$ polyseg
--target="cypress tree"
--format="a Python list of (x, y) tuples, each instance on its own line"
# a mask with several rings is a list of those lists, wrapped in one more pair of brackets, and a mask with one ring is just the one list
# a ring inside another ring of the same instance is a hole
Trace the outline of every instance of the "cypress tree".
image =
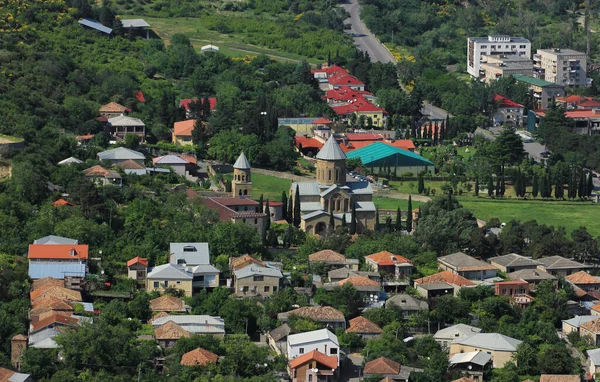
[(401, 211), (399, 207), (398, 206), (397, 211), (396, 220), (395, 229), (397, 232), (401, 232), (402, 228), (401, 213)]
[(408, 203), (408, 207), (406, 223), (406, 231), (410, 233), (412, 230), (413, 221), (412, 216), (412, 199), (410, 194), (409, 196)]
[(418, 185), (417, 190), (419, 194), (422, 194), (425, 188), (424, 183), (424, 177), (421, 171), (418, 175)]
[(293, 199), (290, 197), (288, 200), (287, 211), (286, 216), (286, 220), (290, 225), (293, 221)]
[(555, 197), (556, 199), (560, 199), (564, 197), (563, 189), (564, 185), (563, 184), (562, 174), (558, 173), (556, 174), (555, 185)]
[(501, 170), (501, 184), (500, 182), (501, 190), (501, 196), (504, 196), (505, 194), (506, 187), (505, 178), (504, 165), (503, 163)]
[(477, 196), (479, 195), (479, 182), (477, 177), (475, 181), (474, 191), (474, 195)]
[(263, 224), (261, 232), (261, 238), (263, 246), (267, 246), (268, 242), (267, 243), (267, 238), (268, 230), (266, 222), (263, 222), (266, 224)]
[(378, 208), (376, 208), (376, 214), (375, 218), (374, 231), (377, 232), (379, 231), (380, 227), (380, 221)]
[(543, 174), (540, 179), (540, 196), (543, 198), (547, 197), (546, 196), (546, 192), (547, 188), (546, 183), (546, 176), (547, 175)]
[(391, 217), (388, 216), (386, 219), (386, 232), (391, 233), (393, 228), (392, 227), (392, 221)]
[(356, 209), (355, 204), (352, 204), (351, 215), (350, 234), (354, 235), (355, 233), (356, 235), (357, 228), (356, 213)]
[(264, 202), (263, 198), (263, 194), (261, 194), (259, 200), (259, 211), (260, 213), (264, 213), (264, 207), (263, 202)]
[(264, 213), (266, 214), (266, 221), (265, 226), (266, 224), (266, 230), (269, 230), (271, 221), (269, 205), (269, 201), (267, 198), (266, 202), (265, 209)]
[(452, 189), (451, 187), (448, 191), (447, 208), (448, 211), (452, 211), (453, 207), (452, 202)]
[(537, 174), (535, 173), (533, 174), (532, 187), (532, 196), (535, 198), (537, 198), (539, 189), (538, 178)]
[(488, 196), (491, 197), (492, 197), (494, 192), (494, 187), (493, 178), (491, 175), (488, 179), (488, 186), (487, 184)]
[(579, 185), (578, 194), (580, 199), (581, 199), (588, 195), (585, 194), (587, 194), (586, 189), (587, 188), (585, 179), (585, 175), (583, 169), (580, 170), (579, 181)]
[(287, 196), (284, 190), (282, 193), (281, 199), (282, 207), (282, 218), (283, 220), (287, 220), (287, 209), (288, 205), (287, 200)]
[(518, 198), (520, 196), (521, 186), (521, 176), (520, 169), (515, 176), (514, 187), (515, 193)]
[(572, 199), (576, 197), (577, 193), (576, 178), (576, 171), (575, 167), (571, 167), (570, 169), (568, 183), (568, 198)]
[(296, 190), (294, 197), (294, 215), (293, 220), (295, 228), (296, 227), (300, 227), (301, 217), (300, 200), (299, 189), (299, 185), (297, 185)]
[(500, 196), (501, 191), (500, 178), (502, 177), (498, 176), (496, 180), (496, 197)]
[(346, 228), (347, 226), (346, 217), (346, 213), (343, 213), (342, 216), (342, 222), (341, 224), (342, 228)]
[(285, 248), (289, 248), (292, 244), (293, 234), (293, 229), (291, 223), (289, 226), (288, 224), (288, 229), (286, 234), (287, 240), (287, 244), (286, 242), (287, 247)]
[(335, 227), (334, 215), (333, 212), (330, 212), (329, 217), (329, 228), (331, 231), (332, 232), (334, 231)]
[(587, 197), (591, 196), (593, 189), (594, 189), (593, 182), (592, 172), (590, 171), (588, 175), (587, 182), (587, 190), (586, 195)]

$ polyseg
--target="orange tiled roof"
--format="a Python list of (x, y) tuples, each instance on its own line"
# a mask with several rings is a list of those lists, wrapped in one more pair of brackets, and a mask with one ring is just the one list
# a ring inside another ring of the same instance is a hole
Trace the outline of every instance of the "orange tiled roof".
[(338, 285), (342, 286), (343, 285), (347, 283), (349, 283), (353, 285), (354, 286), (368, 286), (379, 287), (379, 283), (376, 281), (363, 276), (352, 276), (354, 277), (349, 277), (338, 282)]
[(326, 249), (309, 255), (309, 261), (314, 262), (320, 261), (321, 262), (343, 262), (347, 259), (345, 256), (337, 252), (332, 250)]
[(341, 320), (345, 320), (344, 314), (340, 311), (334, 308), (327, 306), (308, 306), (306, 307), (302, 307), (288, 312), (288, 317), (291, 315), (295, 315), (303, 317), (307, 317), (318, 321)]
[(148, 266), (148, 262), (146, 258), (142, 258), (138, 256), (136, 256), (127, 262), (127, 267), (129, 267), (136, 264), (140, 264), (144, 266)]
[(55, 310), (73, 310), (73, 306), (66, 301), (55, 297), (44, 297), (32, 302), (32, 306), (33, 310), (49, 308)]
[(172, 133), (176, 136), (192, 136), (192, 132), (194, 129), (196, 124), (196, 120), (184, 120), (186, 121), (175, 122), (174, 125), (174, 133)]
[(181, 365), (192, 366), (201, 366), (212, 363), (212, 364), (216, 364), (218, 359), (218, 355), (201, 348), (198, 348), (193, 350), (182, 355), (180, 363)]
[(190, 333), (183, 328), (179, 325), (172, 321), (168, 321), (167, 323), (154, 330), (155, 334), (155, 338), (158, 340), (175, 340), (183, 337), (187, 338), (191, 337)]
[(82, 301), (81, 294), (80, 292), (57, 286), (53, 286), (45, 290), (41, 289), (35, 290), (30, 293), (30, 299), (33, 303), (37, 300), (41, 298), (48, 297), (55, 297), (59, 299), (75, 301)]
[(50, 325), (59, 323), (70, 326), (77, 324), (79, 320), (70, 316), (62, 314), (56, 313), (52, 315), (36, 322), (31, 322), (32, 331), (37, 331)]
[(396, 362), (384, 357), (379, 358), (365, 364), (363, 374), (400, 374), (401, 365)]
[(576, 285), (581, 284), (600, 284), (600, 280), (584, 271), (580, 271), (578, 272), (565, 277), (565, 279)]
[(21, 340), (21, 341), (29, 339), (25, 336), (26, 335), (20, 334), (13, 336), (11, 340)]
[(302, 365), (312, 361), (316, 361), (317, 363), (325, 366), (329, 369), (337, 369), (338, 365), (338, 361), (337, 356), (328, 356), (316, 350), (310, 352), (297, 357), (290, 361), (289, 364), (291, 369), (295, 369)]
[(451, 381), (454, 382), (475, 382), (475, 380), (471, 377), (465, 377), (467, 376)]
[(101, 113), (106, 112), (111, 113), (124, 112), (129, 109), (126, 108), (126, 107), (115, 102), (111, 102), (109, 103), (104, 105), (100, 107), (99, 112)]
[(154, 312), (185, 312), (183, 300), (173, 296), (165, 295), (152, 300), (150, 300), (150, 309)]
[(54, 286), (64, 287), (64, 280), (61, 280), (50, 277), (45, 277), (41, 279), (34, 280), (32, 284), (32, 290), (40, 289), (40, 288), (44, 287), (48, 288)]
[(580, 325), (580, 327), (593, 333), (600, 334), (600, 317), (597, 319), (595, 319), (591, 321), (586, 322)]
[(54, 207), (65, 206), (74, 206), (74, 204), (69, 202), (64, 199), (61, 198), (52, 203)]
[(379, 334), (384, 331), (377, 325), (371, 321), (362, 316), (359, 316), (349, 321), (349, 328), (345, 331), (351, 333), (364, 333)]
[(580, 382), (581, 380), (580, 376), (578, 375), (556, 375), (544, 374), (540, 376), (540, 381), (538, 382)]
[(150, 324), (155, 320), (159, 318), (165, 317), (170, 315), (170, 313), (168, 312), (163, 312), (165, 311), (161, 312), (160, 312), (154, 315), (153, 316), (148, 322)]
[(50, 245), (46, 244), (30, 244), (29, 247), (28, 258), (31, 259), (81, 259), (83, 260), (88, 259), (88, 244), (54, 244)]
[(423, 284), (440, 283), (444, 282), (455, 285), (460, 286), (472, 286), (476, 284), (472, 282), (457, 274), (455, 274), (450, 271), (444, 271), (438, 273), (415, 280), (415, 284)]
[(0, 367), (0, 382), (7, 382), (11, 380), (9, 378), (13, 376), (16, 372), (12, 370), (10, 370), (6, 368)]
[(89, 177), (98, 176), (106, 176), (110, 174), (109, 170), (108, 170), (103, 167), (99, 165), (95, 165), (83, 171), (84, 175)]
[(241, 269), (244, 268), (249, 265), (254, 264), (261, 266), (265, 266), (264, 262), (251, 256), (247, 254), (241, 256), (236, 258), (232, 258), (231, 263), (231, 267), (235, 270)]
[(376, 263), (381, 266), (389, 266), (402, 263), (412, 263), (410, 260), (400, 255), (396, 255), (390, 252), (386, 251), (382, 251), (365, 257), (368, 259), (371, 259)]

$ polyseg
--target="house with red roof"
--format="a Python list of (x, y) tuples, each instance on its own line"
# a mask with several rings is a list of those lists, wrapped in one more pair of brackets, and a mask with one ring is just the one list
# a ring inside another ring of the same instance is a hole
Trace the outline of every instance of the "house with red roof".
[(396, 255), (387, 251), (380, 251), (382, 252), (375, 253), (365, 257), (365, 262), (373, 271), (397, 278), (408, 278), (412, 274), (413, 266), (412, 262), (408, 259), (400, 255)]
[(570, 95), (565, 97), (557, 97), (556, 102), (558, 105), (563, 107), (567, 110), (584, 109), (600, 109), (600, 101), (597, 100), (591, 97), (586, 97), (579, 95)]
[(148, 259), (137, 256), (127, 262), (128, 278), (136, 280), (140, 282), (145, 282), (147, 274), (148, 264)]
[(355, 77), (345, 72), (340, 72), (328, 77), (329, 89), (337, 89), (341, 87), (348, 87), (354, 90), (363, 91), (365, 90), (365, 84), (359, 80)]
[(295, 136), (295, 145), (298, 150), (304, 155), (311, 157), (315, 157), (319, 151), (320, 151), (324, 144), (321, 140), (312, 137), (302, 136)]
[(293, 382), (320, 381), (334, 381), (338, 379), (338, 357), (334, 355), (327, 355), (317, 350), (313, 350), (289, 361), (288, 368), (288, 372)]
[[(198, 98), (194, 97), (195, 98), (185, 99), (181, 99), (179, 103), (179, 106), (185, 110), (187, 119), (193, 119), (194, 117), (194, 113), (192, 109), (192, 104), (199, 101)], [(216, 110), (217, 101), (217, 97), (210, 97), (209, 99), (208, 97), (210, 107), (210, 111), (212, 112)]]
[(83, 278), (87, 274), (88, 244), (30, 244), (28, 253), (29, 265), (29, 275), (33, 280), (48, 277), (59, 279), (65, 279), (65, 277), (72, 277)]
[(346, 120), (350, 119), (353, 114), (356, 115), (357, 119), (364, 117), (367, 124), (370, 119), (372, 126), (381, 127), (384, 125), (387, 114), (385, 110), (369, 102), (366, 98), (361, 96), (354, 101), (338, 105), (332, 106), (332, 110), (341, 118)]
[(173, 131), (172, 136), (172, 143), (180, 145), (193, 145), (192, 137), (192, 133), (195, 128), (197, 121), (193, 119), (183, 121), (175, 122)]
[(322, 79), (326, 79), (331, 76), (341, 73), (348, 73), (348, 71), (342, 67), (341, 67), (337, 65), (333, 65), (329, 66), (324, 66), (323, 68), (319, 69), (312, 69), (311, 72), (312, 73), (314, 78), (318, 80)]
[(497, 126), (506, 125), (515, 126), (515, 127), (523, 125), (525, 107), (524, 106), (505, 97), (497, 94), (493, 99), (494, 106), (496, 107), (495, 111), (492, 117), (495, 125)]
[[(600, 133), (600, 109), (576, 109), (572, 110), (566, 110), (564, 113), (566, 118), (574, 122), (574, 127), (573, 131), (582, 134), (590, 135)], [(530, 111), (528, 118), (528, 129), (536, 129), (541, 121), (546, 115), (546, 111)]]

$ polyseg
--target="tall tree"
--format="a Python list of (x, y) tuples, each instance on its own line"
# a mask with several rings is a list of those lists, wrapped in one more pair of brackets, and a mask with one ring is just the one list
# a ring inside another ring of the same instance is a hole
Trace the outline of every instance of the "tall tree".
[(409, 196), (408, 203), (408, 207), (406, 223), (406, 231), (410, 233), (412, 230), (413, 221), (412, 202), (412, 198), (410, 194)]
[(452, 211), (453, 207), (453, 200), (452, 195), (453, 191), (451, 187), (450, 189), (448, 189), (447, 205), (447, 209), (448, 211)]
[(425, 188), (424, 183), (424, 176), (422, 172), (421, 171), (418, 175), (418, 183), (417, 190), (419, 194), (421, 194), (423, 193)]
[(300, 227), (301, 219), (300, 197), (299, 185), (297, 185), (296, 190), (294, 196), (294, 214), (293, 218), (294, 226), (298, 228)]
[(479, 180), (477, 177), (475, 180), (474, 193), (474, 195), (477, 196), (479, 195)]
[(292, 224), (293, 222), (293, 200), (291, 196), (288, 200), (287, 210), (286, 215), (286, 219), (289, 224)]
[(271, 217), (269, 205), (269, 201), (267, 198), (266, 202), (264, 212), (266, 215), (266, 230), (268, 230), (270, 229)]
[(287, 221), (288, 220), (287, 215), (287, 207), (288, 205), (287, 200), (287, 196), (284, 190), (282, 193), (281, 199), (282, 207), (282, 219)]
[(487, 189), (489, 198), (490, 197), (492, 197), (494, 193), (494, 186), (493, 177), (490, 175), (488, 179)]
[(350, 234), (352, 235), (356, 234), (357, 230), (356, 210), (355, 203), (352, 203), (351, 215), (350, 230)]
[(537, 173), (534, 172), (533, 176), (532, 185), (532, 196), (535, 198), (537, 198), (539, 190), (539, 185), (538, 183), (539, 181)]
[(397, 210), (395, 226), (395, 230), (398, 232), (401, 232), (402, 228), (401, 210), (398, 206)]

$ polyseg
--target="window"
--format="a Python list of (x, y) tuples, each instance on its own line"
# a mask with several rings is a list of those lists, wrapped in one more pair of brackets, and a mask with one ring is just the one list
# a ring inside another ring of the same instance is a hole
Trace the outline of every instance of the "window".
[(481, 49), (487, 49), (487, 45), (483, 45), (482, 44)]
[(243, 286), (243, 292), (248, 292), (249, 291), (249, 287), (247, 286)]
[(195, 281), (202, 281), (203, 283), (204, 279), (204, 275), (202, 275), (194, 277)]
[(258, 222), (257, 218), (254, 219), (254, 224), (256, 225)]
[(522, 49), (526, 49), (526, 45), (520, 45), (519, 48)]
[(304, 348), (299, 348), (299, 354), (304, 354)]
[(164, 285), (166, 289), (169, 285), (169, 281), (167, 280), (165, 280)]
[(277, 286), (273, 286), (273, 292), (276, 292), (278, 288)]
[(181, 281), (177, 280), (179, 281), (176, 281), (177, 286), (178, 285), (181, 284)]
[(253, 281), (257, 282), (258, 281), (264, 281), (264, 276), (254, 276), (253, 279)]
[(156, 280), (153, 284), (154, 288), (156, 289), (160, 287), (160, 283), (157, 281)]
[(266, 293), (270, 292), (270, 287), (268, 286), (264, 286), (264, 292)]
[(310, 374), (308, 376), (308, 382), (312, 382), (313, 380), (313, 376), (314, 375)]
[(330, 355), (337, 355), (338, 351), (338, 349), (336, 348), (331, 348), (330, 351)]

